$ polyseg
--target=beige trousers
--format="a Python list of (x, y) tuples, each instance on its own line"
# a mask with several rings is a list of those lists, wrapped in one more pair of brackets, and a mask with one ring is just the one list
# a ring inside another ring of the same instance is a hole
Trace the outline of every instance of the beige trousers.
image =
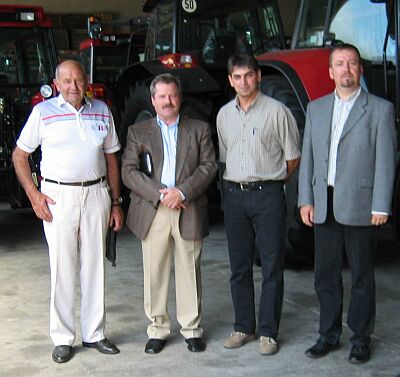
[(200, 261), (202, 246), (202, 240), (189, 241), (182, 238), (179, 229), (179, 223), (180, 211), (160, 205), (146, 238), (142, 242), (144, 277), (144, 310), (151, 323), (147, 329), (148, 338), (166, 339), (170, 333), (170, 321), (167, 309), (169, 286), (172, 259), (174, 255), (175, 275), (176, 307), (176, 316), (181, 328), (180, 332), (186, 338), (201, 337), (204, 330), (200, 327), (201, 317), (201, 284)]
[(86, 187), (78, 187), (58, 185), (53, 183), (42, 182), (42, 192), (57, 202), (49, 207), (53, 217), (52, 222), (44, 222), (44, 229), (49, 249), (51, 278), (50, 319), (50, 335), (54, 345), (72, 345), (75, 339), (75, 323), (76, 273), (79, 259), (80, 271), (81, 305), (80, 317), (82, 340), (86, 342), (95, 342), (104, 338), (105, 315), (104, 302), (104, 262), (105, 240), (108, 224), (111, 204), (107, 186), (105, 182)]

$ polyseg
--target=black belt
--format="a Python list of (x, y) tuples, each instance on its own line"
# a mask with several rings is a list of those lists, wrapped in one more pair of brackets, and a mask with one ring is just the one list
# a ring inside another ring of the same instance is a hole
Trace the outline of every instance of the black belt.
[(248, 191), (261, 190), (266, 187), (271, 185), (272, 184), (283, 183), (283, 181), (279, 180), (268, 180), (264, 181), (246, 182), (237, 182), (225, 180), (225, 181), (229, 186), (240, 189), (242, 191)]
[(106, 180), (106, 177), (104, 176), (95, 180), (80, 182), (61, 182), (54, 180), (46, 178), (43, 178), (43, 181), (47, 182), (61, 185), (74, 186), (78, 186), (85, 187), (97, 184)]

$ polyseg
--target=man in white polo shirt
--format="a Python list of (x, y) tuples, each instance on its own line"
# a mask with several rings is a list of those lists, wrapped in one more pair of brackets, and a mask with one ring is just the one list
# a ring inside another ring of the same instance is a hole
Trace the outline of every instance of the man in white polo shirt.
[[(101, 101), (85, 97), (88, 82), (86, 73), (79, 63), (68, 59), (57, 67), (54, 82), (60, 95), (35, 106), (19, 137), (13, 156), (15, 170), (38, 218), (42, 219), (49, 250), (51, 276), (50, 335), (55, 347), (51, 357), (58, 363), (67, 362), (72, 357), (72, 345), (75, 339), (74, 305), (75, 299), (75, 280), (77, 261), (79, 254), (81, 298), (81, 330), (83, 347), (94, 348), (103, 353), (114, 354), (119, 352), (118, 348), (106, 339), (104, 334), (105, 320), (104, 293), (104, 257), (106, 233), (109, 226), (118, 232), (123, 226), (123, 213), (121, 208), (119, 167), (116, 153), (120, 148), (111, 113), (107, 106)], [(40, 145), (42, 150), (41, 171), (43, 178), (40, 192), (32, 179), (27, 157)]]

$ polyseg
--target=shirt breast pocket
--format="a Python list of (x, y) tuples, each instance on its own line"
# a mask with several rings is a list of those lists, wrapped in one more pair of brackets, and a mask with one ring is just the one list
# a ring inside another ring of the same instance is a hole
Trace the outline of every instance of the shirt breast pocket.
[(109, 123), (101, 120), (91, 121), (91, 126), (92, 140), (95, 145), (99, 145), (103, 144), (104, 138), (107, 136), (109, 127)]

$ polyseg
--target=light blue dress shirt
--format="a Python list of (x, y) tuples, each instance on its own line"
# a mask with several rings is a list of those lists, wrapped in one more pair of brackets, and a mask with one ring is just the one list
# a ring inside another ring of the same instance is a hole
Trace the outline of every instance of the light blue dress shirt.
[(171, 188), (175, 187), (176, 161), (176, 156), (177, 140), (178, 132), (179, 116), (174, 124), (168, 126), (164, 121), (160, 119), (157, 114), (157, 123), (160, 127), (163, 143), (163, 152), (164, 156), (162, 172), (161, 177), (161, 183), (165, 185), (167, 188)]

